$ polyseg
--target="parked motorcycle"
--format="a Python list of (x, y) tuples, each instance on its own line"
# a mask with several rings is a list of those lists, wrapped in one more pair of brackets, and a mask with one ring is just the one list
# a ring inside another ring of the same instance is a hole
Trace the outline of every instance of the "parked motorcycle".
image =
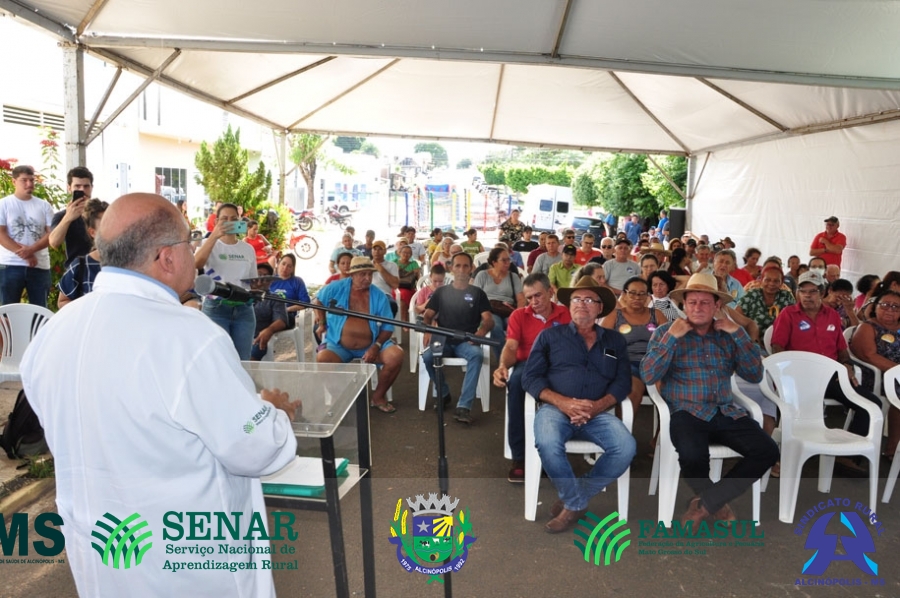
[(333, 208), (329, 208), (326, 215), (328, 219), (329, 223), (337, 225), (342, 228), (345, 228), (352, 225), (352, 214), (341, 212), (337, 209)]
[(295, 219), (296, 227), (303, 231), (307, 231), (312, 228), (316, 220), (315, 214), (310, 210), (305, 210), (295, 215)]
[(310, 259), (314, 257), (318, 250), (318, 244), (314, 237), (307, 234), (294, 232), (289, 241), (289, 246), (296, 256), (301, 259)]

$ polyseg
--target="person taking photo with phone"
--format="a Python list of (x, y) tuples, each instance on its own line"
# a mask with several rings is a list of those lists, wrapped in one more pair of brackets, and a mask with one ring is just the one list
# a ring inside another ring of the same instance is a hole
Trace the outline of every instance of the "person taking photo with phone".
[[(241, 281), (257, 277), (255, 250), (246, 242), (238, 239), (238, 232), (246, 233), (246, 221), (241, 221), (237, 206), (229, 203), (224, 203), (218, 208), (216, 224), (209, 236), (194, 255), (195, 267), (217, 281), (238, 285), (249, 289), (250, 285)], [(249, 361), (255, 328), (255, 314), (252, 306), (247, 303), (208, 296), (203, 301), (202, 311), (229, 334), (242, 361)]]
[(55, 213), (51, 222), (51, 230), (49, 238), (49, 246), (55, 249), (65, 244), (66, 257), (65, 264), (66, 269), (77, 258), (89, 254), (93, 249), (93, 238), (89, 233), (83, 217), (88, 201), (92, 199), (93, 181), (94, 177), (90, 170), (81, 165), (70, 170), (67, 174), (67, 191), (71, 199), (66, 208)]

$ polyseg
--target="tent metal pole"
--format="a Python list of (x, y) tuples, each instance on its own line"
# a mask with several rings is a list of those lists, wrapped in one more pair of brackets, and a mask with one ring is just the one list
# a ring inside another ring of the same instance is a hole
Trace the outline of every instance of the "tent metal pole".
[(702, 77), (696, 77), (696, 80), (711, 88), (715, 91), (766, 122), (784, 133), (788, 128), (759, 110), (751, 106), (742, 100), (733, 95)]
[(610, 71), (609, 74), (613, 79), (631, 98), (664, 132), (684, 150), (685, 154), (690, 154), (690, 149), (664, 125), (637, 97), (619, 78), (616, 74)]
[[(225, 103), (222, 99), (161, 74), (158, 78), (159, 83), (193, 98), (217, 107), (257, 123), (267, 128), (279, 130), (285, 128), (281, 125), (266, 119), (256, 114)], [(140, 75), (151, 76), (154, 71), (149, 67), (112, 51), (94, 47), (84, 47), (88, 52), (97, 56), (104, 60), (112, 62)]]
[(292, 129), (305, 120), (362, 86), (392, 67), (400, 61), (400, 58), (395, 58), (386, 65), (376, 71), (329, 100), (290, 125), (286, 128)]
[(104, 122), (98, 129), (87, 138), (85, 145), (89, 144), (131, 104), (140, 94), (146, 87), (159, 78), (163, 71), (181, 54), (181, 50), (175, 50), (159, 67), (138, 86), (135, 90)]
[(284, 75), (257, 87), (245, 93), (224, 102), (227, 104), (233, 104), (289, 79), (329, 62), (338, 57), (334, 56), (328, 56), (328, 57), (305, 66), (290, 73)]
[(80, 166), (86, 166), (86, 146), (90, 143), (90, 139), (85, 140), (86, 133), (84, 129), (85, 113), (84, 78), (84, 49), (77, 44), (65, 42), (60, 44), (63, 53), (64, 97), (65, 151), (65, 162), (67, 170)]
[(45, 16), (33, 8), (25, 6), (14, 0), (0, 0), (0, 9), (31, 23), (38, 26), (56, 36), (62, 41), (73, 43), (77, 43), (77, 38), (73, 32), (66, 26)]
[(663, 176), (673, 189), (675, 189), (682, 198), (686, 200), (687, 197), (684, 191), (676, 184), (665, 170), (653, 159), (652, 155), (648, 154), (647, 157), (651, 162)]
[(92, 5), (79, 25), (76, 30), (76, 36), (80, 38), (93, 22), (102, 9), (103, 9), (108, 2), (108, 0), (96, 0)]
[(121, 66), (117, 66), (116, 70), (104, 94), (100, 100), (92, 117), (85, 129), (85, 135), (90, 134), (99, 117), (100, 114), (116, 85), (120, 77), (123, 70)]
[(565, 31), (573, 0), (566, 0), (566, 2), (559, 26), (558, 31), (553, 49), (551, 53), (551, 58), (555, 59), (559, 58), (559, 50)]
[(493, 140), (497, 113), (499, 106), (499, 100), (501, 92), (505, 68), (505, 64), (501, 64), (498, 78), (494, 104), (489, 138)]

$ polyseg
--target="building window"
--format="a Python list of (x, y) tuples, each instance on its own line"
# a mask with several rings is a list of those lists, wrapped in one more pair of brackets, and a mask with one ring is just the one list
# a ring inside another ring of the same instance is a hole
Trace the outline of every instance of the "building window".
[(187, 178), (187, 170), (183, 168), (155, 167), (156, 182), (156, 192), (173, 202), (186, 198)]

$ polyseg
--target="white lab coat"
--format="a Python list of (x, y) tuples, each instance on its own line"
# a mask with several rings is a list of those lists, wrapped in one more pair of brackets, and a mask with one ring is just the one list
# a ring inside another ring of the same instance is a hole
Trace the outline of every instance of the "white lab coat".
[[(242, 512), (242, 537), (253, 511), (266, 512), (259, 477), (277, 471), (293, 459), (297, 443), (286, 415), (258, 398), (252, 380), (243, 369), (229, 336), (199, 311), (183, 307), (168, 289), (148, 278), (114, 269), (105, 269), (98, 275), (91, 293), (74, 302), (52, 318), (31, 343), (22, 362), (23, 387), (44, 428), (55, 461), (58, 511), (63, 518), (67, 555), (80, 596), (256, 597), (275, 596), (271, 570), (184, 570), (173, 572), (161, 569), (166, 561), (198, 560), (263, 561), (272, 555), (218, 555), (218, 541), (164, 540), (163, 515), (169, 511)], [(122, 519), (136, 512), (150, 524), (153, 544), (139, 565), (128, 569), (106, 566), (91, 545), (94, 523), (108, 512)], [(215, 546), (214, 556), (166, 554), (166, 544)], [(269, 541), (226, 541), (239, 546), (267, 546)], [(251, 434), (244, 426), (257, 415)]]

